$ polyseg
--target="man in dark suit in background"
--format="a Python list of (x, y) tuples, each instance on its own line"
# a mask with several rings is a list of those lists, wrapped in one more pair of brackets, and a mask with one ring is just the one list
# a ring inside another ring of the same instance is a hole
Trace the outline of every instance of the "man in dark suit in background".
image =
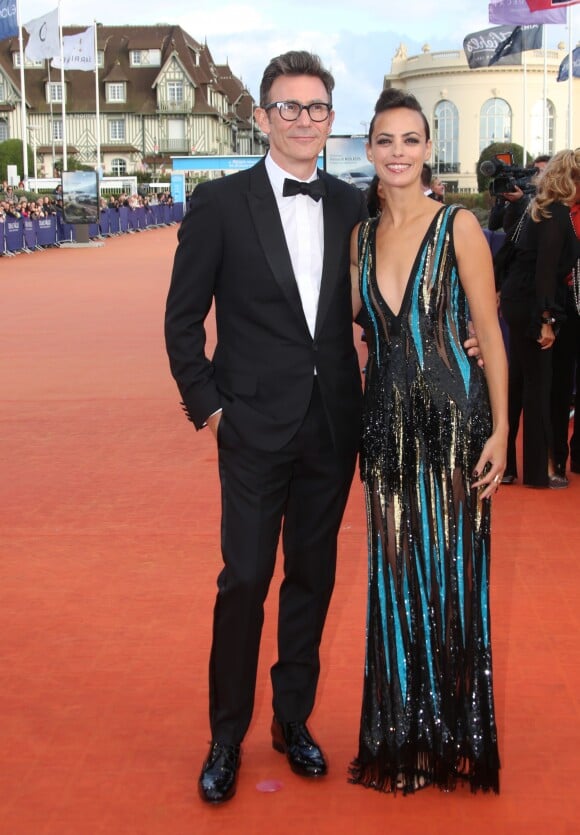
[[(291, 51), (270, 61), (262, 80), (256, 118), (270, 145), (269, 154), (252, 169), (197, 186), (181, 227), (166, 311), (166, 338), (171, 367), (189, 417), (198, 429), (207, 425), (217, 439), (222, 501), (222, 550), (224, 566), (219, 576), (210, 664), (210, 717), (212, 743), (198, 782), (202, 799), (217, 804), (234, 796), (242, 742), (252, 716), (264, 602), (271, 578), (281, 529), (284, 552), (284, 579), (279, 592), (278, 659), (272, 669), (273, 702), (272, 745), (286, 755), (294, 772), (309, 777), (323, 776), (327, 769), (323, 754), (305, 726), (314, 704), (319, 672), (319, 645), (335, 578), (337, 537), (355, 467), (361, 398), (359, 362), (353, 345), (349, 257), (350, 231), (366, 214), (363, 193), (317, 169), (317, 161), (333, 125), (332, 96), (334, 81), (314, 54)], [(205, 355), (205, 320), (214, 301), (218, 340), (212, 359)]]

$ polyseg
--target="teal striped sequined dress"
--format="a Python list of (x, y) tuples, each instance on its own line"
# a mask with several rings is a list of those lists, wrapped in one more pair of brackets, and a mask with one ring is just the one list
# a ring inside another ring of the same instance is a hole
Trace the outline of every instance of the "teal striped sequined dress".
[(430, 224), (417, 255), (399, 313), (396, 317), (380, 294), (375, 275), (375, 238), (378, 219), (363, 222), (359, 235), (360, 288), (369, 357), (366, 374), (361, 466), (367, 509), (369, 566), (367, 636), (363, 699), (358, 756), (350, 768), (351, 781), (383, 791), (410, 792), (429, 783), (450, 791), (462, 780), (476, 790), (498, 790), (499, 762), (493, 696), (489, 609), (490, 503), (471, 489), (472, 472), (491, 430), (490, 406), (483, 372), (462, 347), (468, 335), (468, 305), (458, 275), (453, 244), (453, 220), (458, 206), (441, 209)]

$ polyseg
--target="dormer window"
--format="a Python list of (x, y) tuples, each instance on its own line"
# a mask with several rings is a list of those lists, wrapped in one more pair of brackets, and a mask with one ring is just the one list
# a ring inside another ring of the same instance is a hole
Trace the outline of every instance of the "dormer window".
[(63, 100), (63, 88), (61, 82), (51, 82), (46, 84), (46, 99), (47, 103), (61, 103)]
[(108, 82), (106, 85), (106, 101), (109, 103), (122, 103), (126, 102), (126, 82)]
[(161, 65), (161, 50), (157, 49), (146, 49), (142, 50), (130, 50), (130, 65), (133, 67), (153, 67)]

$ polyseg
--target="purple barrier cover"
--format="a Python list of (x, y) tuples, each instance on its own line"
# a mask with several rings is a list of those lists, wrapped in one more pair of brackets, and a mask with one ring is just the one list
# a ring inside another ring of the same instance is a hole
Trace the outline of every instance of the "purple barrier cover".
[(128, 207), (124, 206), (120, 206), (118, 210), (119, 214), (120, 224), (120, 232), (127, 232), (129, 225), (129, 211)]
[(59, 242), (74, 241), (74, 224), (65, 223), (60, 217), (59, 219), (59, 229), (58, 238)]
[(136, 227), (140, 229), (144, 229), (146, 225), (145, 213), (145, 209), (143, 206), (139, 206), (135, 211)]
[(179, 222), (183, 219), (184, 213), (184, 203), (174, 203), (173, 206), (173, 221)]
[(5, 232), (6, 250), (14, 252), (19, 251), (24, 248), (23, 226), (22, 219), (7, 219), (4, 224), (5, 228)]
[(35, 220), (28, 218), (23, 218), (23, 234), (25, 247), (29, 250), (34, 250), (36, 246), (36, 229)]
[(118, 209), (112, 209), (108, 210), (109, 222), (109, 230), (110, 234), (117, 234), (121, 232), (120, 223), (120, 217)]
[(127, 210), (128, 214), (127, 215), (128, 220), (127, 221), (127, 226), (128, 230), (134, 230), (138, 228), (137, 213), (135, 209), (128, 207)]
[(53, 215), (49, 217), (39, 219), (35, 222), (37, 225), (37, 246), (49, 246), (55, 244), (57, 239), (56, 228), (56, 216)]
[(100, 233), (103, 235), (108, 235), (110, 232), (110, 213), (109, 209), (101, 209), (99, 216), (99, 223)]

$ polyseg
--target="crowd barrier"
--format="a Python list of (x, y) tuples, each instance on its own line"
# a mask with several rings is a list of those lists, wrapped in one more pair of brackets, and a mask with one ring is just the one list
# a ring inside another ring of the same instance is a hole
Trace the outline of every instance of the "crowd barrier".
[[(8, 218), (0, 225), (0, 254), (11, 255), (75, 241), (77, 226), (64, 222), (61, 215), (57, 214), (42, 219)], [(184, 206), (181, 202), (169, 205), (163, 204), (137, 208), (121, 207), (117, 209), (105, 209), (100, 212), (99, 223), (89, 224), (88, 234), (91, 239), (139, 231), (180, 222), (184, 213)]]

